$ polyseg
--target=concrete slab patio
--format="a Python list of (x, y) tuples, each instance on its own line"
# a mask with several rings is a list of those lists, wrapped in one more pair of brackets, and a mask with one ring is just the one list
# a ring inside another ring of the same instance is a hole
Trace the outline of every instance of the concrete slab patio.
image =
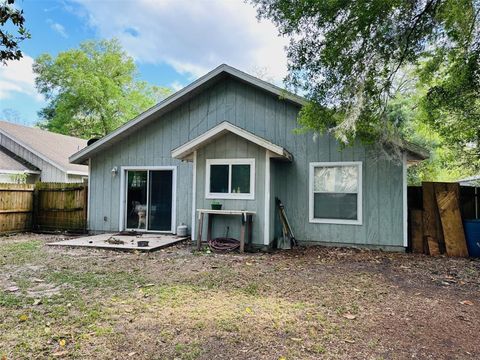
[[(46, 245), (53, 246), (84, 247), (102, 248), (106, 249), (127, 250), (152, 251), (167, 247), (188, 239), (190, 237), (178, 237), (174, 235), (154, 234), (147, 234), (129, 235), (114, 233), (108, 233), (77, 238), (68, 240), (49, 243)], [(144, 246), (139, 246), (139, 242), (149, 242)]]

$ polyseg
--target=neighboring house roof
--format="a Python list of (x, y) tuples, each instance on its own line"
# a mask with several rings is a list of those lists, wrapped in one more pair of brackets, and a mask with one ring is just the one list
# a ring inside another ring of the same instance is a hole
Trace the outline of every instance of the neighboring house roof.
[(40, 173), (39, 169), (34, 166), (18, 156), (9, 150), (0, 145), (0, 173)]
[(36, 128), (0, 121), (0, 133), (36, 155), (52, 165), (68, 174), (77, 175), (88, 175), (88, 168), (83, 165), (72, 164), (68, 161), (69, 156), (79, 151), (87, 145), (87, 141), (82, 139), (55, 133)]
[(476, 176), (471, 176), (466, 178), (460, 179), (457, 181), (460, 185), (465, 186), (476, 186), (480, 185), (480, 175), (474, 175)]
[(219, 137), (229, 132), (241, 137), (257, 145), (269, 150), (278, 157), (288, 160), (292, 160), (292, 155), (282, 147), (272, 143), (267, 140), (238, 127), (226, 121), (225, 121), (209, 130), (192, 140), (180, 146), (172, 151), (172, 157), (183, 160), (188, 159), (194, 151), (213, 141)]
[[(289, 92), (286, 90), (264, 81), (241, 71), (225, 64), (222, 64), (213, 70), (179, 91), (173, 94), (158, 104), (154, 106), (87, 147), (72, 155), (69, 160), (75, 164), (84, 164), (92, 155), (96, 154), (106, 147), (111, 145), (119, 141), (135, 131), (139, 128), (192, 98), (209, 86), (228, 76), (270, 93), (284, 100), (294, 104), (300, 107), (306, 104), (308, 100), (302, 97)], [(406, 151), (416, 156), (419, 160), (424, 158), (423, 154), (417, 154), (413, 151), (408, 150)]]

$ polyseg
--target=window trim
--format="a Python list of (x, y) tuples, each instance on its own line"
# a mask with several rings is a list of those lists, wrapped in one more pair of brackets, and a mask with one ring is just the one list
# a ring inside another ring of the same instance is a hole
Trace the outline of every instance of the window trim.
[[(363, 174), (362, 170), (363, 164), (361, 161), (347, 161), (343, 162), (311, 162), (309, 165), (309, 222), (312, 223), (335, 224), (354, 225), (363, 225), (363, 215), (362, 211), (363, 207)], [(326, 219), (314, 218), (314, 169), (318, 167), (338, 167), (341, 166), (357, 166), (358, 170), (358, 180), (357, 203), (357, 220), (341, 219)]]
[[(205, 198), (208, 199), (228, 199), (251, 200), (255, 199), (255, 158), (233, 158), (229, 159), (206, 159)], [(250, 165), (250, 192), (248, 193), (211, 193), (210, 190), (210, 171), (211, 165), (229, 165), (228, 183), (228, 187), (231, 192), (232, 170), (232, 165)]]

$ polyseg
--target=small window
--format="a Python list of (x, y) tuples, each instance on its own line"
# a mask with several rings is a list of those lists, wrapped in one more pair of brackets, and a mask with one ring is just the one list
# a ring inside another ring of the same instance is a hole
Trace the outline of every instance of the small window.
[(206, 162), (206, 198), (215, 199), (254, 199), (255, 159), (208, 159)]
[(310, 222), (319, 223), (344, 224), (354, 224), (358, 225), (362, 224), (362, 162), (343, 162), (341, 163), (310, 163), (310, 201), (309, 208)]

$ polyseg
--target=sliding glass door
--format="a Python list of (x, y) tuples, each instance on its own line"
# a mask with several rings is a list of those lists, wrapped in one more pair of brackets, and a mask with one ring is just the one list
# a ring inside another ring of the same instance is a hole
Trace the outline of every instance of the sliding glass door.
[(173, 191), (173, 170), (128, 170), (126, 173), (126, 215), (126, 230), (168, 231), (172, 231)]
[(172, 227), (172, 175), (172, 171), (149, 171), (149, 208), (148, 229), (155, 231), (169, 231)]

